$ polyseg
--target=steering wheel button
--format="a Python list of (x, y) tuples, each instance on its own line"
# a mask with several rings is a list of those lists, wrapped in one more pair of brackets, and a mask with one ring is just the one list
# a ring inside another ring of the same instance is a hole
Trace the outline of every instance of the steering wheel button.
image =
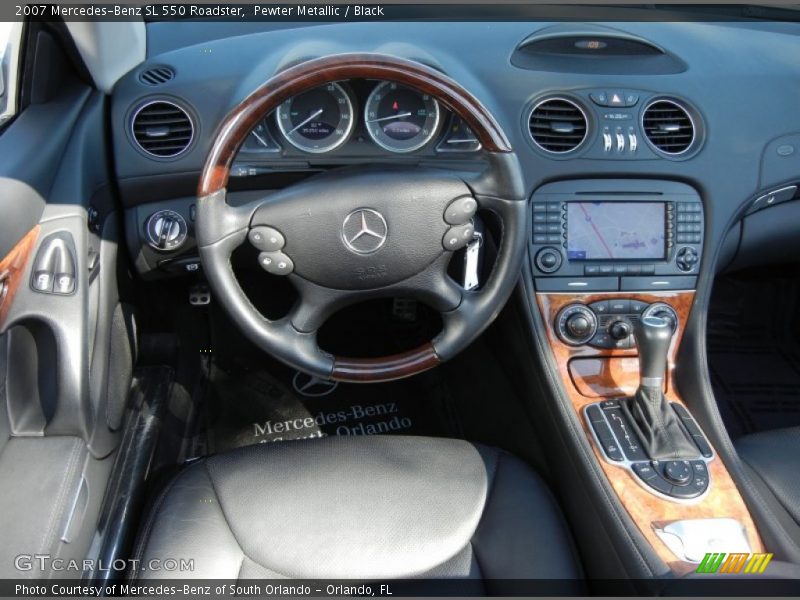
[(468, 196), (457, 199), (450, 203), (445, 210), (444, 218), (447, 223), (451, 225), (462, 225), (467, 223), (476, 213), (478, 206), (477, 201), (473, 198)]
[(257, 249), (263, 252), (276, 252), (282, 249), (285, 244), (285, 238), (281, 233), (272, 227), (264, 226), (258, 226), (251, 229), (248, 235), (249, 242)]
[(455, 251), (464, 247), (472, 240), (474, 233), (474, 226), (470, 223), (467, 224), (451, 227), (445, 234), (443, 238), (443, 246), (446, 251)]
[(287, 275), (294, 271), (294, 265), (291, 259), (285, 254), (281, 252), (263, 252), (259, 254), (259, 262), (263, 269), (269, 273), (275, 275)]

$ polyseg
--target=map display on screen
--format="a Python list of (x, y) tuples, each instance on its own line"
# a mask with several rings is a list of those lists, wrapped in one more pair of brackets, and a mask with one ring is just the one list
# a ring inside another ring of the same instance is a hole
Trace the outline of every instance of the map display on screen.
[(636, 259), (648, 259), (653, 260), (665, 258), (665, 204), (660, 202), (647, 203), (639, 202), (568, 202), (567, 207), (568, 230), (567, 255), (569, 260)]

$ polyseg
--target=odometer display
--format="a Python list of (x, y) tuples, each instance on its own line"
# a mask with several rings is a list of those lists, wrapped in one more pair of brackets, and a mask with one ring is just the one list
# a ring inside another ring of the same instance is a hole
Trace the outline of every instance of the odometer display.
[(306, 152), (321, 153), (330, 151), (340, 146), (348, 139), (354, 124), (352, 101), (346, 91), (338, 83), (331, 83), (298, 95), (283, 102), (276, 111), (277, 122), (282, 135), (295, 147)]
[(390, 82), (383, 82), (372, 91), (367, 100), (365, 108), (365, 124), (370, 137), (383, 148), (398, 153), (411, 152), (419, 149), (432, 140), (437, 131), (439, 123), (439, 106), (434, 98), (417, 90)]

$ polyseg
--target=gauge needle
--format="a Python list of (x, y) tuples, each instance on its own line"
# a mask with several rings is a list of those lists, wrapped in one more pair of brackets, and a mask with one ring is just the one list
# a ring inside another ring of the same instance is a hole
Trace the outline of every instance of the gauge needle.
[(385, 117), (367, 120), (368, 123), (378, 122), (390, 120), (407, 117), (413, 114), (410, 112), (404, 112), (406, 113), (401, 113)]
[(270, 146), (269, 145), (265, 139), (254, 130), (253, 129), (252, 133), (255, 138), (260, 142), (262, 146), (266, 147)]
[(311, 121), (323, 113), (324, 109), (320, 108), (314, 112), (307, 118), (288, 132), (287, 135), (291, 134)]

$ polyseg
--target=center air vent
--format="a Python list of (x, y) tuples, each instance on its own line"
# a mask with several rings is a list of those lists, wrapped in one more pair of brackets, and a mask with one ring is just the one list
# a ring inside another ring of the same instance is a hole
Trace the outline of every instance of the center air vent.
[(550, 153), (566, 153), (574, 150), (580, 146), (587, 137), (587, 120), (584, 111), (573, 101), (562, 98), (550, 98), (537, 104), (531, 113), (529, 120), (529, 127), (532, 138), (539, 147)]
[(147, 154), (161, 158), (175, 157), (185, 151), (192, 142), (194, 131), (193, 124), (187, 112), (172, 102), (162, 101), (153, 101), (142, 106), (135, 114), (132, 120), (132, 131), (133, 137), (139, 147)]
[(684, 153), (691, 148), (695, 139), (695, 126), (687, 109), (672, 100), (656, 100), (648, 105), (643, 114), (642, 124), (645, 135), (653, 146), (666, 154), (677, 155)]

